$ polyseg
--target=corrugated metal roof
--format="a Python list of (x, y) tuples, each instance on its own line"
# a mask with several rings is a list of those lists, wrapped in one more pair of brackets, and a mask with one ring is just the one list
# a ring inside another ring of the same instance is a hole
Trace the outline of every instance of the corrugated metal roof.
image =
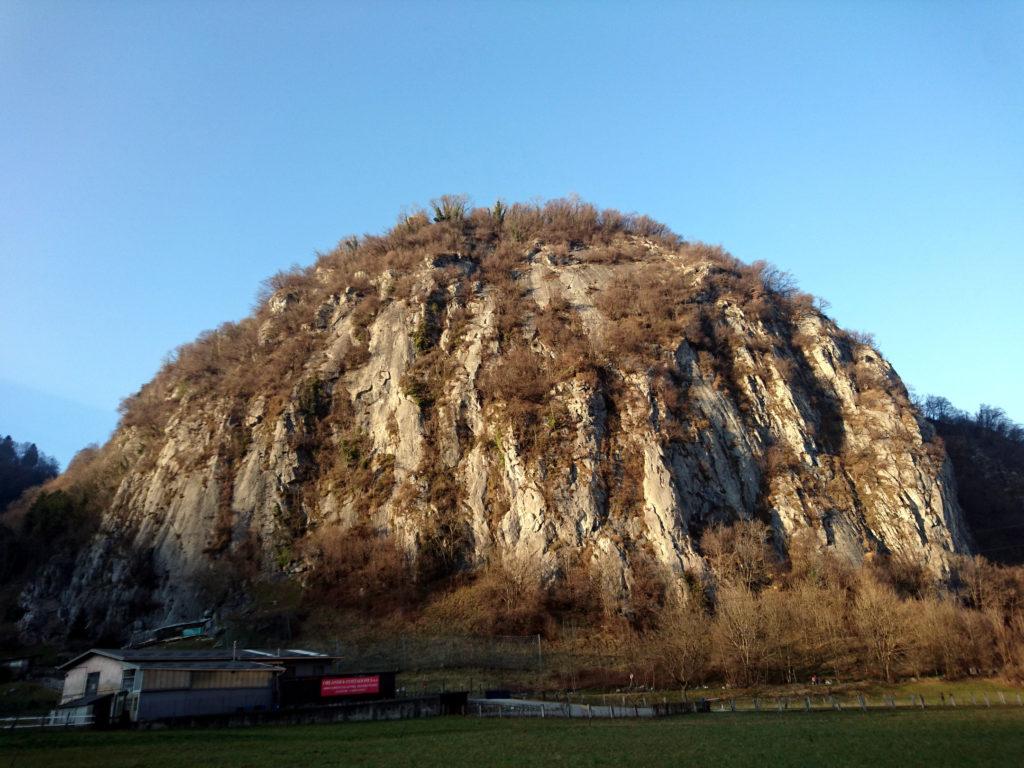
[(168, 669), (176, 670), (211, 671), (285, 671), (284, 667), (271, 664), (245, 661), (225, 661), (211, 660), (209, 661), (193, 661), (185, 662), (163, 661), (137, 663), (138, 668), (145, 670)]
[(333, 661), (336, 657), (313, 651), (294, 649), (269, 650), (265, 649), (239, 649), (235, 651), (230, 649), (190, 650), (168, 650), (147, 648), (145, 649), (92, 649), (61, 665), (58, 669), (69, 669), (92, 655), (98, 655), (129, 663), (160, 662), (221, 661), (247, 661), (276, 662), (321, 660), (327, 662)]
[(57, 705), (56, 709), (73, 708), (89, 705), (101, 700), (112, 698), (114, 693), (109, 693), (96, 694), (81, 697), (77, 699), (71, 700)]

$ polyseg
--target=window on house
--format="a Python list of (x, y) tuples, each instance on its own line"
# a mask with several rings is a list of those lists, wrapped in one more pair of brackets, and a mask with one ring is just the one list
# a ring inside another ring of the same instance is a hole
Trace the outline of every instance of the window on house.
[(97, 694), (100, 676), (99, 672), (88, 673), (86, 683), (85, 696), (91, 696)]
[(121, 684), (121, 691), (130, 691), (134, 690), (136, 671), (135, 669), (124, 669)]

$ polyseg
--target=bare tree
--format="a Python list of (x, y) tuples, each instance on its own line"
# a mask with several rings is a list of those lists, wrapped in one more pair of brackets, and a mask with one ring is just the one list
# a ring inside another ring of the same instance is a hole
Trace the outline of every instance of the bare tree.
[(891, 587), (879, 583), (866, 572), (860, 578), (852, 613), (854, 627), (867, 655), (876, 666), (887, 682), (892, 682), (896, 665), (906, 656), (910, 646), (908, 627), (910, 606), (902, 601)]
[(465, 195), (452, 195), (448, 194), (432, 200), (430, 204), (434, 214), (434, 222), (450, 221), (461, 222), (465, 219), (469, 209), (469, 198)]
[(719, 582), (724, 585), (740, 585), (749, 590), (757, 590), (771, 582), (773, 575), (777, 572), (779, 563), (770, 541), (771, 529), (760, 520), (738, 521), (729, 526), (716, 525), (705, 532), (701, 539), (701, 547)]
[(847, 626), (848, 594), (845, 589), (835, 586), (829, 586), (813, 591), (804, 602), (809, 614), (812, 647), (820, 665), (831, 668), (834, 676), (838, 679), (849, 655), (851, 643)]
[(979, 612), (962, 607), (951, 599), (929, 598), (913, 604), (913, 614), (911, 626), (912, 647), (911, 658), (917, 675), (937, 673), (953, 679), (967, 673), (974, 669), (989, 668), (992, 660), (992, 644), (995, 634), (987, 616)]
[(767, 627), (764, 613), (757, 595), (743, 585), (727, 585), (719, 589), (716, 599), (716, 610), (713, 624), (714, 654), (717, 665), (728, 681), (734, 684), (749, 685), (756, 681), (758, 671), (764, 665), (767, 643)]
[(703, 608), (691, 600), (686, 605), (671, 609), (663, 615), (660, 629), (654, 640), (661, 663), (671, 678), (685, 690), (706, 677), (711, 655), (711, 629), (708, 617)]

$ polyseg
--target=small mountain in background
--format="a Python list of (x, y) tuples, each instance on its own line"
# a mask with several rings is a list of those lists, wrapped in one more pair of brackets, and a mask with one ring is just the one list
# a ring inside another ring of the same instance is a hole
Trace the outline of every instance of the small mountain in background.
[(959, 501), (975, 541), (975, 551), (993, 561), (1008, 564), (1024, 564), (1024, 428), (1010, 420), (1001, 409), (983, 404), (975, 415), (955, 408), (945, 397), (929, 396), (920, 405), (922, 412), (932, 423), (943, 442), (954, 467)]
[(17, 443), (8, 435), (0, 441), (0, 512), (26, 490), (57, 476), (60, 468), (56, 460), (39, 451), (36, 445), (30, 442)]

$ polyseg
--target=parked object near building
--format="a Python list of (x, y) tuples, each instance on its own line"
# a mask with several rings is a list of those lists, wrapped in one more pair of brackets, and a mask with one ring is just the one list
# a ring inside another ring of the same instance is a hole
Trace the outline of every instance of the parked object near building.
[(128, 644), (128, 648), (137, 648), (155, 644), (206, 637), (210, 637), (216, 634), (216, 628), (213, 620), (209, 615), (199, 619), (171, 624), (147, 630), (140, 629), (133, 632)]

